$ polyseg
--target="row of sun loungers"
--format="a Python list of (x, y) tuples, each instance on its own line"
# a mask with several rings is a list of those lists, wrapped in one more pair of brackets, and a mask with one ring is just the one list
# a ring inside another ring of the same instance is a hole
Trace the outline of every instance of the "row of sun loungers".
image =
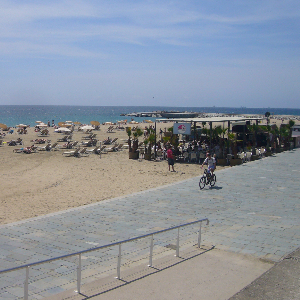
[(104, 140), (102, 143), (106, 145), (110, 145), (115, 144), (118, 139), (119, 138), (114, 138), (113, 140), (109, 139)]
[(37, 148), (37, 150), (42, 151), (48, 151), (55, 150), (59, 150), (57, 141), (56, 143), (51, 144), (51, 143), (46, 144), (48, 145), (42, 146)]
[(83, 148), (83, 149), (78, 148), (72, 151), (67, 151), (63, 153), (63, 155), (68, 156), (78, 157), (85, 156), (89, 155), (89, 153), (87, 153), (87, 148)]
[(97, 135), (98, 134), (91, 133), (93, 134), (90, 134), (86, 136), (82, 137), (82, 139), (86, 140), (95, 139)]
[(107, 130), (107, 133), (112, 133), (114, 129), (114, 126), (109, 126)]
[(63, 152), (63, 155), (66, 156), (70, 156), (77, 157), (86, 156), (93, 153), (96, 154), (105, 154), (109, 152), (119, 151), (122, 149), (123, 145), (124, 144), (118, 144), (120, 145), (115, 145), (111, 147), (108, 147), (105, 145), (93, 148), (94, 149), (89, 149), (89, 150), (85, 147), (81, 149), (79, 147), (76, 149), (71, 151), (67, 151)]
[(72, 136), (70, 135), (65, 135), (64, 137), (57, 140), (59, 142), (65, 142), (72, 141)]
[(83, 141), (81, 142), (83, 146), (84, 145), (86, 147), (96, 146), (96, 145), (98, 141), (99, 140), (93, 139), (90, 140), (86, 142), (87, 141)]

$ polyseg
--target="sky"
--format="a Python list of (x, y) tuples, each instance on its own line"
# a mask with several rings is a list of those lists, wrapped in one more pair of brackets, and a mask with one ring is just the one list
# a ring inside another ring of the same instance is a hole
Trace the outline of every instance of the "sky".
[(125, 105), (199, 107), (249, 107), (300, 108), (300, 0), (294, 0), (225, 0), (144, 1), (128, 0), (66, 0), (56, 1), (0, 0), (0, 105), (10, 104), (19, 105)]

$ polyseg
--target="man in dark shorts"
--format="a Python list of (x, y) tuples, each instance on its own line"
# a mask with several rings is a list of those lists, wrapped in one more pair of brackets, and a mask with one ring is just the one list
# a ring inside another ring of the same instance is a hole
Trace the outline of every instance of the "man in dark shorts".
[(170, 166), (172, 166), (172, 172), (175, 172), (174, 167), (174, 157), (173, 152), (171, 147), (170, 145), (167, 151), (167, 155), (169, 170), (170, 172)]

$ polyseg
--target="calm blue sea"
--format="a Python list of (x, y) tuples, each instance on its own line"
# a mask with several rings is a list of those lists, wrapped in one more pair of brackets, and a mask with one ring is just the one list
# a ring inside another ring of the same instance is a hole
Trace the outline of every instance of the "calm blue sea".
[[(265, 114), (268, 110), (271, 114), (280, 115), (295, 115), (300, 116), (300, 109), (270, 108), (248, 108), (242, 107), (238, 108), (228, 107), (174, 107), (152, 106), (52, 106), (36, 105), (32, 106), (12, 105), (0, 105), (0, 123), (3, 123), (10, 127), (13, 127), (21, 123), (32, 126), (36, 126), (36, 121), (48, 122), (54, 120), (55, 124), (61, 121), (78, 121), (84, 124), (88, 124), (92, 121), (98, 121), (101, 123), (109, 121), (115, 122), (124, 119), (130, 119), (130, 117), (119, 116), (122, 114), (137, 112), (168, 111), (172, 110), (177, 111), (202, 112), (205, 113), (224, 113), (247, 114)], [(133, 118), (137, 121), (141, 121), (146, 118)]]

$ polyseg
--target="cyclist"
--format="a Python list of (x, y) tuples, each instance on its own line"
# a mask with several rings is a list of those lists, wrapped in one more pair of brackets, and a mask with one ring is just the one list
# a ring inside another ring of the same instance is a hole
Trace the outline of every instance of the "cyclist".
[(201, 168), (203, 168), (203, 165), (206, 164), (208, 165), (208, 174), (210, 177), (210, 174), (213, 175), (213, 173), (216, 168), (216, 161), (214, 157), (213, 158), (209, 152), (207, 152), (206, 155), (207, 156), (203, 163), (202, 162)]

